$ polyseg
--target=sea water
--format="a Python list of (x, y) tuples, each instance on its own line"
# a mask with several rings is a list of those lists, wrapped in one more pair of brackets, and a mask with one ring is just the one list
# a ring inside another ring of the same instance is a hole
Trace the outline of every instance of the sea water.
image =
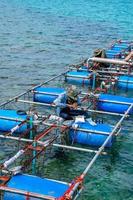
[[(0, 94), (0, 100), (2, 102), (24, 91), (33, 85), (44, 81), (60, 72), (65, 70), (68, 65), (89, 57), (95, 48), (107, 48), (111, 43), (117, 39), (129, 40), (133, 40), (133, 1), (131, 0), (74, 0), (0, 0)], [(116, 143), (116, 147), (110, 156), (101, 156), (92, 168), (85, 180), (85, 188), (81, 199), (86, 200), (133, 200), (133, 134), (132, 119), (124, 122), (125, 128), (122, 132), (127, 133), (122, 137), (120, 137)], [(79, 175), (84, 169), (91, 156), (90, 154), (70, 153), (67, 160), (54, 159), (48, 164), (44, 170), (44, 176), (61, 180), (71, 181), (74, 177)], [(7, 153), (1, 146), (1, 150), (0, 154)]]

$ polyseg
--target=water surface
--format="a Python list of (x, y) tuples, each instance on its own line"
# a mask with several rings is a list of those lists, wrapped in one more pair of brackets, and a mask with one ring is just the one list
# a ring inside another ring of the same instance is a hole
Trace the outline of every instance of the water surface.
[[(120, 38), (129, 40), (133, 39), (133, 0), (122, 0), (90, 0), (41, 0), (1, 0), (0, 3), (0, 88), (1, 94), (0, 98), (1, 102), (20, 93), (35, 84), (37, 84), (64, 70), (67, 65), (79, 61), (83, 58), (89, 57), (95, 48), (102, 47), (106, 48), (115, 40)], [(117, 142), (115, 150), (111, 157), (100, 157), (88, 175), (85, 181), (85, 190), (81, 199), (86, 200), (133, 200), (133, 172), (132, 168), (133, 162), (133, 134), (132, 119), (124, 123), (127, 127), (122, 131), (127, 133), (124, 137), (120, 137)], [(88, 154), (84, 155), (77, 153), (71, 153), (66, 161), (55, 159), (44, 169), (44, 175), (53, 178), (70, 181), (84, 169), (91, 155)], [(1, 157), (4, 152), (7, 154), (10, 150), (6, 151), (6, 145), (4, 149), (1, 146)]]

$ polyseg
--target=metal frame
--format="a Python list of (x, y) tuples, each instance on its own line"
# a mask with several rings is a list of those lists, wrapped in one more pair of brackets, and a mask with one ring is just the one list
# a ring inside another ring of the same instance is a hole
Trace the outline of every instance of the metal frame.
[[(78, 196), (82, 190), (82, 185), (85, 178), (87, 174), (97, 159), (101, 154), (106, 155), (106, 152), (104, 152), (106, 145), (112, 136), (113, 136), (118, 133), (121, 125), (123, 121), (128, 115), (129, 117), (129, 113), (133, 107), (133, 103), (128, 103), (122, 102), (112, 101), (110, 102), (128, 105), (130, 106), (128, 108), (124, 114), (112, 113), (88, 109), (89, 112), (96, 112), (102, 114), (108, 114), (112, 115), (121, 116), (120, 120), (118, 121), (111, 132), (111, 133), (107, 134), (108, 135), (104, 143), (100, 146), (98, 150), (94, 150), (90, 149), (76, 147), (59, 144), (53, 143), (56, 139), (56, 137), (52, 137), (44, 142), (40, 141), (41, 139), (45, 138), (45, 136), (53, 130), (58, 128), (62, 128), (62, 131), (69, 127), (62, 125), (54, 124), (48, 124), (48, 123), (44, 121), (43, 123), (48, 126), (49, 126), (49, 128), (39, 135), (32, 139), (19, 138), (7, 135), (0, 135), (0, 138), (2, 138), (14, 140), (18, 141), (29, 142), (30, 144), (26, 147), (25, 151), (26, 150), (32, 146), (34, 150), (36, 150), (37, 144), (43, 146), (41, 150), (39, 151), (44, 151), (45, 148), (50, 145), (54, 147), (63, 148), (70, 150), (86, 152), (87, 153), (95, 153), (94, 157), (90, 161), (85, 169), (81, 174), (81, 175), (72, 181), (69, 188), (62, 197), (58, 198), (58, 200), (65, 200), (69, 197), (73, 199), (73, 200), (77, 199)], [(46, 81), (36, 86), (31, 88), (25, 92), (20, 94), (5, 102), (0, 105), (0, 108), (12, 102), (20, 102), (30, 104), (39, 105), (43, 105), (47, 106), (43, 103), (33, 102), (25, 100), (21, 100), (20, 98), (27, 94), (31, 92), (38, 87), (42, 86), (59, 77), (63, 75), (64, 76), (67, 71), (63, 73)], [(14, 188), (9, 188), (4, 185), (0, 185), (0, 190), (4, 192), (4, 191), (23, 195), (28, 198), (29, 197), (34, 197), (42, 199), (55, 200), (55, 198), (48, 196), (38, 194), (34, 193), (31, 193), (27, 191), (18, 190)], [(130, 63), (123, 61), (116, 60), (112, 59), (107, 59), (91, 58), (87, 60), (89, 61), (102, 62), (107, 62), (113, 64), (125, 65), (129, 66), (131, 64)], [(92, 133), (102, 134), (106, 134), (103, 132), (95, 131), (92, 131)], [(88, 130), (78, 129), (76, 130), (81, 130), (86, 132), (90, 132), (92, 130)], [(74, 198), (73, 196), (74, 194), (77, 189), (79, 191), (78, 192)], [(35, 153), (33, 157), (33, 161), (36, 158), (37, 154)], [(3, 118), (4, 119), (12, 120), (12, 118)], [(0, 116), (1, 120), (2, 116)], [(20, 120), (22, 123), (24, 122)], [(35, 144), (36, 142), (36, 146), (34, 146)], [(54, 107), (56, 106), (51, 105)]]

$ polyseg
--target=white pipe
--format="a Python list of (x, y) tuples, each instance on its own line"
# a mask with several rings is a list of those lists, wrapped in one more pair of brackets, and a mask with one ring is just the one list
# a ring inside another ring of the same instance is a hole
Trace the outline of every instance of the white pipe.
[(93, 58), (89, 58), (88, 61), (90, 61), (102, 63), (116, 64), (121, 65), (130, 65), (130, 63), (122, 60), (116, 59), (100, 58), (96, 57), (91, 57)]
[[(96, 134), (107, 135), (108, 137), (109, 133), (109, 132), (98, 131), (94, 130), (84, 129), (80, 128), (77, 128), (73, 130), (85, 132), (88, 133), (92, 134), (90, 133), (94, 134), (92, 133)], [(72, 127), (72, 129), (73, 129), (73, 128)]]
[(10, 165), (14, 163), (14, 161), (20, 157), (20, 156), (24, 154), (25, 151), (24, 150), (20, 150), (15, 154), (17, 155), (15, 155), (11, 158), (9, 160), (5, 161), (3, 165), (4, 167), (5, 168), (6, 168)]
[[(72, 150), (80, 151), (84, 152), (97, 153), (97, 151), (95, 150), (90, 149), (82, 148), (71, 146), (64, 145), (58, 144), (53, 144), (54, 147), (64, 148)], [(102, 152), (103, 155), (107, 155), (107, 153), (106, 152)]]
[(31, 101), (18, 99), (17, 102), (25, 103), (30, 104), (39, 105), (46, 106), (55, 107), (55, 105), (53, 104), (49, 104), (38, 102)]
[[(123, 75), (128, 74), (128, 72), (124, 73), (125, 72), (118, 72), (117, 70), (115, 71), (105, 71), (97, 70), (97, 73), (102, 73), (103, 75), (103, 73), (107, 74), (111, 74)], [(116, 76), (117, 75), (115, 75), (115, 76)]]
[(133, 103), (123, 102), (119, 101), (107, 100), (98, 99), (98, 101), (103, 102), (111, 103), (120, 104), (127, 105), (131, 105)]
[(57, 93), (47, 92), (37, 91), (33, 90), (33, 93), (37, 94), (41, 94), (55, 96), (59, 96), (60, 94), (65, 94), (63, 93), (58, 94), (60, 93)]
[(0, 116), (0, 119), (7, 120), (15, 121), (18, 122), (22, 122), (26, 120), (18, 118), (14, 118), (8, 117)]
[[(123, 116), (124, 114), (115, 113), (113, 112), (108, 112), (97, 110), (95, 110), (87, 109), (88, 112), (92, 112), (102, 114), (112, 115), (117, 116)], [(129, 116), (128, 114), (127, 117)]]
[(17, 141), (28, 142), (33, 142), (34, 140), (22, 138), (10, 136), (2, 135), (0, 135), (0, 138), (4, 139), (8, 139)]

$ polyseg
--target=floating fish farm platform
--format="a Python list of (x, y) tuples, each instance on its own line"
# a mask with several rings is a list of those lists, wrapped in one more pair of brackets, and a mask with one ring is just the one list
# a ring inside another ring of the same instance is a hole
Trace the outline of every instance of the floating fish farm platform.
[[(110, 154), (110, 150), (117, 141), (117, 137), (121, 137), (121, 131), (123, 126), (123, 122), (132, 117), (133, 111), (133, 99), (127, 95), (133, 92), (133, 60), (131, 57), (128, 61), (124, 58), (132, 52), (133, 42), (123, 41), (116, 41), (110, 48), (105, 50), (106, 57), (93, 56), (87, 59), (83, 62), (79, 64), (69, 65), (68, 70), (39, 84), (16, 96), (0, 104), (0, 140), (11, 141), (17, 146), (11, 155), (1, 161), (0, 168), (0, 194), (2, 200), (46, 199), (51, 200), (77, 200), (83, 190), (84, 181), (88, 173), (94, 165), (99, 156), (104, 156)], [(55, 149), (59, 149), (67, 153), (68, 150), (91, 154), (93, 155), (91, 159), (88, 159), (85, 169), (77, 176), (73, 177), (73, 180), (67, 181), (56, 180), (48, 177), (39, 177), (36, 173), (37, 166), (44, 167), (52, 159), (50, 155), (55, 153)], [(71, 107), (68, 101), (68, 91), (73, 88), (76, 93), (77, 103), (76, 107)], [(68, 119), (68, 113), (66, 108), (69, 108), (70, 119)], [(120, 94), (125, 91), (124, 96)], [(112, 122), (112, 116), (114, 119)]]

